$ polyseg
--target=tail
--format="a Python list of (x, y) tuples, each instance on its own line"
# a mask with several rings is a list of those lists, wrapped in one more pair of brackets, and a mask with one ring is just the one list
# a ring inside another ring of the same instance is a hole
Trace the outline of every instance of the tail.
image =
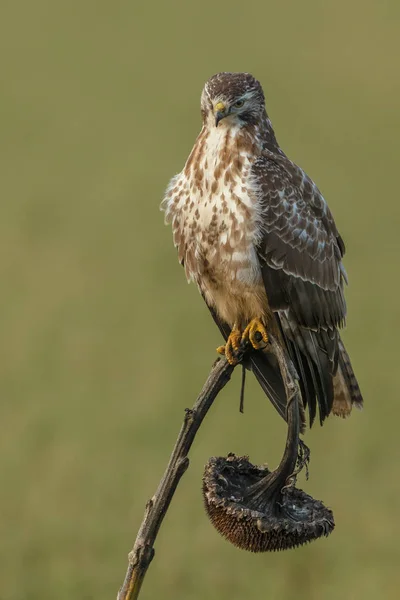
[[(318, 333), (298, 326), (285, 320), (282, 327), (280, 319), (276, 313), (277, 321), (280, 325), (285, 347), (298, 373), (304, 407), (309, 406), (311, 428), (316, 412), (316, 406), (318, 401), (321, 425), (330, 412), (343, 417), (350, 415), (353, 404), (358, 408), (362, 407), (363, 399), (347, 353), (336, 329), (329, 334), (323, 331)], [(287, 401), (285, 388), (275, 356), (269, 352), (261, 351), (253, 351), (244, 362), (245, 367), (252, 370), (262, 389), (283, 419), (287, 419)], [(229, 337), (230, 327), (220, 319), (213, 308), (208, 306), (211, 313), (225, 340)], [(301, 416), (302, 423), (301, 430), (305, 430), (305, 412), (303, 408)]]
[(339, 337), (339, 349), (338, 366), (337, 371), (333, 378), (334, 399), (333, 400), (332, 410), (333, 414), (344, 418), (350, 415), (353, 405), (359, 409), (363, 408), (363, 398), (348, 355), (343, 343)]
[[(298, 373), (304, 408), (308, 405), (310, 416), (310, 428), (313, 423), (318, 405), (321, 426), (325, 419), (331, 413), (344, 418), (350, 415), (353, 405), (360, 409), (363, 405), (363, 398), (348, 355), (337, 330), (315, 332), (297, 325), (280, 314), (279, 321), (285, 346), (292, 361)], [(260, 385), (282, 417), (286, 419), (286, 396), (279, 368), (273, 355), (263, 352), (257, 352), (250, 356), (249, 363)]]

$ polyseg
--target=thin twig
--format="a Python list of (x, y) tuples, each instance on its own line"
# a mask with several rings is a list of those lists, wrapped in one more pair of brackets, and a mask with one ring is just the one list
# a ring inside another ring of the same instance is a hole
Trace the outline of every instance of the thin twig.
[(137, 600), (142, 584), (148, 568), (154, 556), (154, 543), (160, 527), (178, 484), (189, 464), (188, 454), (197, 432), (200, 426), (217, 395), (229, 380), (234, 369), (225, 359), (219, 359), (214, 365), (205, 384), (192, 409), (186, 409), (184, 421), (168, 465), (156, 493), (147, 503), (143, 520), (141, 525), (132, 550), (128, 556), (129, 563), (124, 582), (117, 596), (117, 600)]

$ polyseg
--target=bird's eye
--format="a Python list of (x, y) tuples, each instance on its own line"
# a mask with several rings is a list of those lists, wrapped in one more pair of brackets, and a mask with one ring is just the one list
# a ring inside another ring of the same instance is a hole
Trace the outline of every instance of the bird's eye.
[(245, 101), (242, 99), (243, 100), (239, 100), (234, 103), (234, 107), (237, 108), (241, 108), (243, 106)]

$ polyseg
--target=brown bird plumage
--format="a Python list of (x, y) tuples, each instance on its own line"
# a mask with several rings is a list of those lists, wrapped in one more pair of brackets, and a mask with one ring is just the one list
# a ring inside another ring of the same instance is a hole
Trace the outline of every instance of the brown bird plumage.
[[(227, 342), (232, 329), (242, 332), (250, 320), (257, 319), (278, 335), (298, 371), (304, 403), (309, 406), (311, 425), (314, 419), (318, 401), (321, 424), (330, 411), (346, 417), (354, 404), (362, 406), (362, 398), (349, 358), (338, 333), (347, 313), (342, 286), (347, 277), (342, 262), (344, 245), (327, 204), (313, 181), (282, 152), (265, 109), (264, 93), (258, 81), (248, 73), (219, 73), (205, 84), (201, 99), (203, 126), (183, 171), (171, 180), (162, 204), (167, 222), (171, 222), (180, 262), (184, 265), (188, 279), (195, 281)], [(258, 350), (250, 356), (250, 365), (262, 387), (282, 416), (286, 415), (286, 397), (279, 370), (271, 355)]]

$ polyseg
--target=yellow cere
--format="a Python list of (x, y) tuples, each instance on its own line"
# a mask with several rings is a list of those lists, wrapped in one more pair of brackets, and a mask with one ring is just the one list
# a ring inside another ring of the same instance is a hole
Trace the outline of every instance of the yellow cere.
[(216, 112), (224, 112), (226, 107), (225, 108), (225, 104), (223, 102), (219, 102), (215, 105), (214, 110)]

